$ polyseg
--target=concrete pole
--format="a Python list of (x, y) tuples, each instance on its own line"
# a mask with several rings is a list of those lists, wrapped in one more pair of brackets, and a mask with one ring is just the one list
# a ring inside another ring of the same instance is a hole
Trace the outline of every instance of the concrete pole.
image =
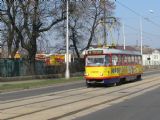
[(124, 51), (126, 48), (126, 41), (124, 28), (124, 22), (123, 25), (123, 39)]
[(141, 55), (143, 55), (143, 34), (142, 21), (142, 17), (140, 15), (140, 32), (141, 44)]
[(106, 0), (104, 0), (102, 1), (103, 7), (103, 15), (104, 13), (103, 18), (103, 25), (104, 25), (103, 27), (104, 31), (103, 29), (104, 35), (104, 46), (108, 45), (107, 44), (107, 36), (106, 23)]
[(65, 1), (67, 2), (66, 5), (66, 9), (67, 13), (66, 16), (67, 14), (66, 25), (66, 30), (67, 28), (66, 33), (66, 65), (65, 78), (68, 79), (70, 78), (69, 63), (69, 26), (68, 28), (69, 24), (68, 18), (69, 16), (69, 7), (68, 3), (69, 5), (68, 1), (69, 0)]

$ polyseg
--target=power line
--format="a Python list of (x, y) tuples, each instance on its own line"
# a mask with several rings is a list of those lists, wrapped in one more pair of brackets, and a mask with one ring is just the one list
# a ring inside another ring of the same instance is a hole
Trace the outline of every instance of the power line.
[(158, 27), (160, 27), (160, 24), (158, 24), (154, 22), (148, 18), (143, 18), (148, 22), (149, 22)]
[[(129, 25), (125, 24), (125, 26), (137, 32), (138, 32), (139, 29), (133, 27)], [(160, 37), (160, 35), (151, 33), (144, 31), (142, 32), (148, 35), (149, 33), (150, 35)]]
[(129, 10), (133, 13), (137, 15), (138, 16), (142, 16), (140, 14), (127, 6), (117, 0), (116, 1), (117, 3), (123, 7)]
[[(143, 31), (145, 39), (147, 38), (147, 39), (153, 40), (151, 39), (151, 36), (155, 36), (155, 37), (158, 37), (159, 39), (160, 35), (154, 34), (145, 31)], [(125, 25), (128, 28), (132, 29), (133, 31), (138, 32), (139, 31), (139, 29), (137, 29), (131, 26), (126, 24)], [(149, 35), (149, 34), (151, 34)], [(152, 35), (150, 36), (150, 35)]]
[(139, 32), (136, 30), (139, 30), (129, 25), (125, 24), (125, 26), (137, 32)]
[(122, 3), (117, 0), (116, 1), (117, 3), (123, 7), (127, 9), (131, 12), (142, 18), (148, 22), (149, 22), (158, 27), (159, 29), (160, 25), (160, 24), (158, 24), (148, 18), (147, 18), (143, 16), (139, 13), (129, 7)]

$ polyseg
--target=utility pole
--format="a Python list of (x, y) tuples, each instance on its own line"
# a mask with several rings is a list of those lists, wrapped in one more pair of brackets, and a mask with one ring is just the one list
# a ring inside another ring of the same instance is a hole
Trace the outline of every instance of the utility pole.
[(143, 55), (143, 34), (142, 21), (142, 17), (140, 15), (140, 31), (141, 43), (141, 55)]
[(104, 29), (103, 27), (104, 33), (104, 45), (107, 45), (107, 36), (106, 23), (106, 1), (104, 0), (102, 0), (103, 10), (104, 15), (103, 16), (103, 25)]
[(69, 17), (68, 19), (69, 15), (69, 2), (68, 4), (69, 0), (66, 0), (67, 4), (66, 2), (66, 7), (67, 15), (66, 13), (67, 18), (66, 23), (66, 30), (67, 28), (66, 33), (66, 65), (65, 78), (68, 79), (70, 78), (69, 63), (69, 26), (68, 28), (69, 24), (69, 19), (68, 21)]
[(126, 41), (124, 28), (124, 22), (123, 25), (123, 38), (124, 50), (126, 49)]

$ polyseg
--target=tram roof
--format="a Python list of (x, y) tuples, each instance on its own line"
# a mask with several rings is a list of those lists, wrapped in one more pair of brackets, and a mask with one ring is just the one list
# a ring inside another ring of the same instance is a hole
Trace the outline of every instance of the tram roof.
[(86, 54), (88, 54), (88, 51), (103, 51), (103, 54), (123, 54), (136, 55), (141, 55), (141, 53), (137, 51), (135, 51), (123, 50), (112, 48), (91, 48), (87, 50), (86, 49)]

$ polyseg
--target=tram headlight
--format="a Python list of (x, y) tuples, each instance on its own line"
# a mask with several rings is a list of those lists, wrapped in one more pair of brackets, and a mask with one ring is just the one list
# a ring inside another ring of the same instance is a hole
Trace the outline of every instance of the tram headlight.
[(100, 76), (103, 76), (103, 73), (100, 73)]
[(87, 76), (90, 74), (86, 73), (83, 75)]

